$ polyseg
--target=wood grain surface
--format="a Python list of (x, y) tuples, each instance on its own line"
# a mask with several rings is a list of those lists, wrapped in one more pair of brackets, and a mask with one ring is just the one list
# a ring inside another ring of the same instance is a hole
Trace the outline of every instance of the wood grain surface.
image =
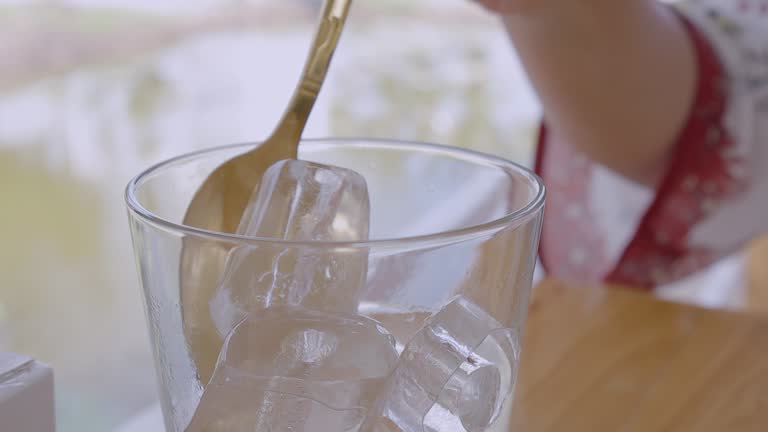
[(530, 310), (514, 413), (512, 431), (537, 432), (553, 431), (576, 432), (616, 431), (631, 432), (682, 431), (711, 432), (734, 431), (768, 432), (768, 318), (757, 315), (726, 313), (659, 301), (646, 294), (599, 288), (574, 288), (548, 279), (536, 289)]

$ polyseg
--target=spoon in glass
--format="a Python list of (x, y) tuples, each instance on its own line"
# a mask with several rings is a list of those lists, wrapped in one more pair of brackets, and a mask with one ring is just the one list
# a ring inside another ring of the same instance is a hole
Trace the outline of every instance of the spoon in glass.
[[(196, 192), (186, 212), (183, 224), (213, 231), (235, 233), (250, 198), (268, 167), (281, 160), (297, 158), (297, 150), (301, 136), (324, 81), (345, 23), (352, 0), (326, 0), (317, 32), (300, 80), (286, 111), (270, 137), (257, 147), (228, 161), (217, 167)], [(218, 279), (222, 271), (230, 245), (203, 244), (188, 238), (184, 241), (180, 272), (181, 305), (186, 336), (192, 358), (196, 365), (201, 382), (205, 385), (211, 377), (223, 340), (216, 330), (210, 317), (209, 302), (215, 292)]]

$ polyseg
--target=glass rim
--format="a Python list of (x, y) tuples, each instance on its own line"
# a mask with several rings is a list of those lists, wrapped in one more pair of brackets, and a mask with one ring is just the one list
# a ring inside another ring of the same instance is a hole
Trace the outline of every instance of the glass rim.
[(527, 178), (535, 188), (535, 195), (523, 206), (498, 218), (485, 222), (455, 229), (398, 238), (385, 238), (356, 241), (299, 241), (265, 237), (254, 237), (210, 230), (171, 221), (152, 212), (142, 205), (136, 194), (137, 190), (147, 178), (176, 164), (210, 153), (240, 148), (252, 147), (259, 142), (249, 142), (230, 144), (212, 147), (181, 154), (154, 164), (144, 170), (130, 180), (125, 189), (124, 197), (129, 210), (144, 221), (168, 231), (210, 240), (247, 245), (257, 245), (267, 243), (289, 247), (318, 247), (358, 249), (363, 248), (377, 249), (394, 247), (399, 248), (417, 245), (452, 244), (483, 236), (527, 220), (543, 208), (546, 194), (546, 189), (540, 177), (531, 170), (519, 164), (497, 156), (458, 147), (415, 141), (388, 139), (347, 137), (341, 138), (328, 137), (304, 139), (300, 140), (301, 145), (317, 147), (342, 144), (358, 148), (368, 148), (385, 147), (397, 149), (418, 149), (426, 151), (457, 155), (466, 160), (473, 160), (501, 167), (510, 168)]

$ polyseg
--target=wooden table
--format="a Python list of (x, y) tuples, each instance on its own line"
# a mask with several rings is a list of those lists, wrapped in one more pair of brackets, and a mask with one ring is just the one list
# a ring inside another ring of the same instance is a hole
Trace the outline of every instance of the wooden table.
[(755, 315), (745, 315), (706, 310), (654, 300), (651, 296), (622, 290), (572, 288), (548, 279), (537, 288), (530, 310), (512, 431), (518, 432), (614, 432), (696, 431), (707, 432), (768, 431), (768, 319)]

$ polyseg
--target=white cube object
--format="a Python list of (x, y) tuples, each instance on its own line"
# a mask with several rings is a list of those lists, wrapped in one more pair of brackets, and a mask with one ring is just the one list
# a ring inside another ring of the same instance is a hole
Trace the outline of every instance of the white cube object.
[(50, 367), (31, 358), (21, 355), (10, 353), (0, 353), (0, 431), (17, 432), (55, 432), (54, 391), (53, 371)]

